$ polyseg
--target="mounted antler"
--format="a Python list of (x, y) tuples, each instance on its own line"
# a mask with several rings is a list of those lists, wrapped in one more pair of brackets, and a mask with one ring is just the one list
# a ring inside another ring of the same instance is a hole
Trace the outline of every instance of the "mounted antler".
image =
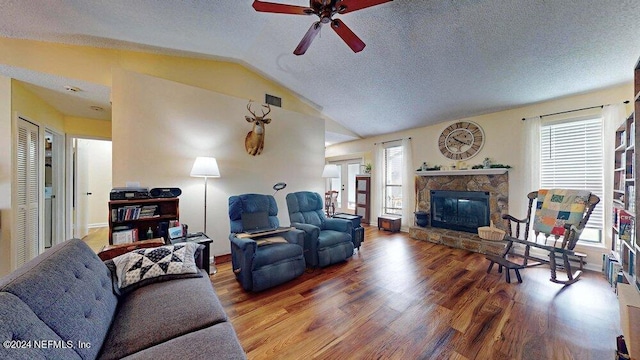
[(267, 111), (262, 110), (262, 116), (257, 116), (254, 111), (251, 110), (252, 101), (250, 100), (247, 106), (247, 109), (253, 117), (245, 116), (247, 122), (253, 123), (253, 129), (247, 135), (245, 139), (245, 146), (246, 150), (249, 154), (254, 156), (260, 154), (264, 146), (265, 129), (265, 125), (271, 122), (271, 118), (265, 118), (271, 111), (270, 105), (262, 105), (262, 107), (267, 109)]

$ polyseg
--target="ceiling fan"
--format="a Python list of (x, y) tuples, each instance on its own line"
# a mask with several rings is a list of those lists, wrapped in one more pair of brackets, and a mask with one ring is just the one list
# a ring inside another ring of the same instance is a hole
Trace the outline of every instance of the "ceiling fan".
[(393, 0), (310, 0), (309, 7), (299, 6), (254, 0), (253, 7), (256, 11), (262, 12), (301, 15), (309, 15), (316, 14), (321, 20), (314, 22), (294, 51), (294, 55), (301, 55), (305, 53), (320, 30), (323, 24), (330, 24), (331, 27), (354, 52), (360, 52), (367, 45), (340, 20), (331, 18), (336, 14), (343, 14), (359, 10), (392, 1)]

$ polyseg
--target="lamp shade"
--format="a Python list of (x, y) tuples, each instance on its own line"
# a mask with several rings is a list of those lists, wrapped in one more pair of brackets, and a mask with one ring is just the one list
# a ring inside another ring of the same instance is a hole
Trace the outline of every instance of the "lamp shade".
[(338, 166), (334, 164), (326, 164), (323, 171), (322, 176), (324, 178), (338, 178), (340, 177), (339, 170)]
[(197, 157), (194, 163), (191, 171), (190, 176), (195, 177), (220, 177), (220, 174), (216, 159), (212, 157)]

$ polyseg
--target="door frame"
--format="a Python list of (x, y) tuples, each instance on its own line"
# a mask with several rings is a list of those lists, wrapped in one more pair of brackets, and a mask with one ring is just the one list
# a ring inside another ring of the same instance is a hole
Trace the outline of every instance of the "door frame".
[[(330, 160), (328, 164), (334, 164), (339, 166), (340, 170), (340, 187), (337, 189), (340, 190), (340, 203), (336, 204), (335, 212), (355, 213), (356, 209), (348, 209), (348, 201), (349, 193), (355, 190), (355, 185), (353, 188), (349, 186), (349, 178), (348, 165), (354, 164), (358, 164), (359, 167), (358, 172), (359, 173), (361, 165), (364, 164), (364, 157), (349, 157), (349, 158)], [(339, 179), (327, 179), (330, 181), (337, 180)], [(355, 183), (355, 175), (353, 180)]]
[(74, 223), (75, 219), (73, 215), (73, 211), (75, 206), (74, 196), (76, 196), (74, 187), (75, 187), (74, 181), (75, 177), (74, 166), (74, 140), (78, 139), (91, 140), (112, 141), (111, 138), (95, 136), (89, 136), (78, 134), (67, 134), (65, 144), (66, 146), (65, 157), (66, 173), (65, 212), (66, 219), (65, 234), (66, 238), (74, 238)]
[[(42, 138), (42, 144), (44, 144), (44, 138), (47, 133), (51, 133), (54, 137), (52, 148), (52, 162), (56, 162), (60, 165), (56, 167), (52, 173), (54, 179), (54, 194), (56, 194), (56, 200), (52, 205), (52, 211), (59, 218), (52, 220), (52, 246), (53, 246), (66, 240), (65, 232), (66, 216), (65, 206), (66, 202), (65, 174), (66, 170), (66, 139), (65, 135), (52, 128), (45, 126)], [(45, 160), (44, 145), (43, 147), (43, 165)], [(43, 191), (44, 189), (44, 174), (42, 174), (43, 180)], [(44, 169), (44, 164), (42, 168)], [(44, 196), (43, 201), (44, 204)]]

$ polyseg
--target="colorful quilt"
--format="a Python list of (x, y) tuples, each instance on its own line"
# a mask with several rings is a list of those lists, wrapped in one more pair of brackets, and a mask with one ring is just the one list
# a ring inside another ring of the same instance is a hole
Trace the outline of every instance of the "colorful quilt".
[(538, 193), (533, 230), (538, 233), (551, 234), (559, 236), (563, 236), (565, 231), (564, 224), (576, 225), (581, 221), (590, 195), (590, 191), (582, 190), (558, 189), (540, 189)]

